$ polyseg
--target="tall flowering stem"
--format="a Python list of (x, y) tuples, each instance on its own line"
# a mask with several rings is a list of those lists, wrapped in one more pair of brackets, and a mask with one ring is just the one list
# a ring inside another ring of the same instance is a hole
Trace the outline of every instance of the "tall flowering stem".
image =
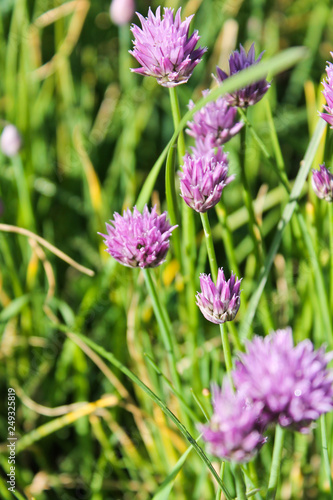
[(244, 128), (240, 130), (241, 147), (242, 151), (241, 152), (241, 181), (243, 186), (244, 200), (248, 212), (249, 218), (249, 228), (251, 237), (253, 241), (254, 247), (254, 251), (256, 256), (257, 262), (257, 266), (262, 263), (261, 238), (260, 230), (255, 217), (249, 183), (245, 170), (245, 163), (246, 141), (246, 129)]
[(169, 324), (167, 313), (164, 309), (160, 301), (152, 276), (150, 269), (147, 268), (142, 270), (144, 275), (146, 285), (152, 302), (154, 311), (160, 330), (162, 337), (163, 342), (169, 358), (172, 377), (174, 383), (177, 391), (181, 392), (182, 388), (176, 364), (176, 360)]
[(266, 500), (274, 500), (276, 495), (277, 486), (280, 473), (280, 467), (282, 455), (284, 438), (284, 429), (278, 425), (276, 427), (274, 444), (272, 461), (269, 480), (268, 489), (266, 497)]
[[(213, 281), (216, 282), (218, 274), (218, 269), (216, 257), (212, 235), (211, 228), (207, 212), (200, 213), (200, 215), (204, 232), (207, 250)], [(226, 332), (225, 322), (219, 325), (220, 329), (222, 344), (227, 372), (232, 383), (231, 372), (233, 367), (232, 362), (231, 350), (227, 330)]]
[(333, 311), (333, 202), (328, 204), (329, 225), (330, 237), (330, 299), (329, 297), (330, 310)]
[(333, 487), (330, 460), (328, 452), (327, 432), (326, 431), (326, 419), (324, 413), (320, 418), (322, 447), (323, 453), (324, 465), (326, 472), (327, 478), (329, 482), (330, 490), (332, 496), (333, 493)]
[[(183, 262), (185, 278), (187, 282), (187, 306), (189, 310), (190, 324), (193, 335), (196, 329), (197, 323), (197, 310), (193, 299), (196, 290), (194, 278), (195, 274), (194, 265), (194, 257), (195, 253), (194, 248), (194, 219), (192, 211), (184, 202), (182, 205), (182, 221), (183, 231), (184, 253), (184, 258)], [(175, 175), (173, 165), (168, 162), (165, 175), (166, 177), (166, 193), (167, 203), (172, 205), (171, 210), (176, 211), (175, 200), (176, 200), (175, 181)], [(169, 87), (171, 107), (175, 131), (178, 127), (181, 120), (178, 98), (175, 87)], [(181, 131), (178, 138), (178, 157), (181, 163), (186, 152), (185, 147), (184, 136)]]

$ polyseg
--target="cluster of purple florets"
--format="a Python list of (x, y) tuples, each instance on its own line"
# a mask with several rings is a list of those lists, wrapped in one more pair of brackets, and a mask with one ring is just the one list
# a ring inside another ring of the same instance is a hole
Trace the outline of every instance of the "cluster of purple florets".
[[(275, 424), (304, 433), (309, 432), (314, 421), (333, 407), (333, 376), (327, 365), (333, 357), (332, 353), (326, 354), (324, 347), (316, 351), (309, 339), (294, 346), (291, 328), (270, 333), (266, 338), (256, 337), (246, 345), (247, 353), (241, 353), (229, 380), (225, 380), (221, 389), (213, 385), (213, 413), (209, 424), (200, 426), (204, 439), (209, 445), (211, 452), (224, 459), (241, 462), (249, 461), (267, 440), (264, 433), (268, 425)], [(225, 143), (238, 133), (244, 124), (237, 120), (237, 108), (245, 108), (259, 102), (271, 85), (263, 79), (244, 88), (210, 102), (195, 113), (185, 132), (194, 139), (195, 144), (183, 159), (182, 170), (179, 174), (181, 195), (186, 204), (199, 213), (206, 212), (220, 201), (223, 189), (233, 180), (234, 176), (228, 176), (228, 158), (223, 148)], [(147, 19), (140, 15), (141, 28), (135, 25), (131, 28), (134, 38), (134, 48), (131, 52), (141, 66), (131, 71), (155, 78), (161, 86), (172, 87), (186, 83), (207, 49), (196, 46), (200, 38), (196, 30), (189, 36), (191, 16), (182, 22), (180, 8), (174, 17), (173, 9), (165, 8), (162, 16), (159, 6), (154, 15), (150, 8)], [(124, 211), (123, 216), (115, 213), (113, 222), (106, 225), (107, 234), (103, 234), (108, 252), (120, 263), (129, 267), (149, 268), (161, 265), (166, 259), (171, 233), (178, 226), (171, 226), (167, 219), (167, 214), (158, 215), (155, 207), (149, 210), (146, 204), (142, 214), (136, 208)], [(212, 323), (221, 324), (234, 319), (240, 306), (241, 281), (232, 273), (228, 281), (220, 267), (215, 284), (210, 275), (200, 274), (201, 292), (197, 292), (196, 301), (204, 317)], [(319, 171), (313, 171), (312, 184), (318, 197), (331, 202), (333, 198), (333, 176), (322, 164)], [(229, 61), (229, 76), (260, 62), (262, 54), (256, 59), (254, 43), (247, 54), (242, 46), (231, 55)], [(327, 103), (321, 117), (333, 127), (333, 65), (328, 62), (324, 93)], [(217, 67), (216, 81), (221, 86), (228, 77), (227, 73)], [(188, 108), (193, 109), (194, 104), (191, 100)], [(202, 96), (210, 95), (207, 89)]]
[(314, 350), (313, 344), (308, 340), (303, 341), (294, 347), (291, 328), (274, 332), (265, 338), (257, 337), (247, 344), (247, 352), (240, 354), (232, 375), (235, 391), (231, 387), (229, 381), (225, 381), (222, 388), (213, 387), (213, 415), (208, 425), (203, 425), (199, 428), (203, 433), (203, 438), (209, 445), (211, 452), (222, 458), (239, 462), (248, 462), (266, 441), (264, 432), (268, 425), (274, 424), (307, 434), (320, 415), (333, 410), (333, 372), (326, 366), (333, 358), (333, 352), (325, 353), (325, 349)]

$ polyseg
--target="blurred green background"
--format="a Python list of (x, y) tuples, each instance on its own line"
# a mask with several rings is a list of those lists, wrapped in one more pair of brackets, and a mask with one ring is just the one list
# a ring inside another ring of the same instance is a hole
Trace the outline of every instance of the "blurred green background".
[[(4, 0), (0, 2), (0, 124), (13, 123), (23, 136), (23, 149), (14, 159), (0, 155), (0, 196), (3, 206), (0, 223), (26, 228), (47, 240), (79, 263), (95, 271), (95, 277), (84, 275), (26, 236), (0, 231), (0, 386), (3, 404), (0, 414), (1, 456), (0, 497), (13, 498), (6, 485), (8, 467), (6, 451), (7, 423), (5, 404), (8, 386), (16, 389), (16, 435), (26, 437), (17, 453), (16, 470), (17, 498), (56, 499), (151, 499), (188, 445), (157, 407), (118, 371), (109, 368), (85, 346), (78, 346), (66, 337), (65, 331), (79, 331), (105, 347), (157, 392), (177, 415), (177, 401), (144, 354), (148, 353), (163, 372), (165, 363), (150, 302), (138, 271), (121, 267), (106, 254), (100, 235), (114, 212), (133, 206), (147, 175), (173, 133), (168, 92), (152, 79), (132, 74), (128, 69), (138, 64), (128, 53), (132, 39), (128, 24), (119, 28), (110, 21), (109, 2), (98, 0), (51, 1), (43, 0)], [(272, 151), (265, 99), (269, 100), (290, 181), (295, 178), (317, 119), (317, 112), (323, 101), (320, 84), (333, 42), (333, 14), (331, 1), (292, 0), (209, 0), (169, 1), (165, 6), (183, 9), (181, 16), (195, 14), (191, 29), (199, 29), (201, 45), (209, 49), (188, 83), (177, 88), (183, 114), (190, 99), (199, 100), (202, 90), (211, 86), (216, 64), (226, 70), (229, 53), (241, 43), (248, 49), (254, 40), (257, 55), (265, 49), (264, 60), (291, 46), (306, 45), (310, 56), (292, 69), (274, 77), (268, 95), (249, 112), (249, 118), (267, 147)], [(318, 347), (326, 338), (316, 312), (318, 300), (314, 292), (312, 269), (296, 221), (287, 227), (267, 285), (268, 306), (261, 302), (253, 324), (256, 334), (291, 325), (297, 341), (310, 337)], [(186, 398), (200, 422), (204, 420), (198, 401), (209, 413), (211, 400), (206, 390), (212, 380), (221, 381), (223, 366), (218, 331), (201, 318), (196, 337), (196, 377), (193, 373), (184, 305), (176, 299), (184, 286), (172, 254), (155, 275), (170, 312), (179, 348), (180, 366)], [(330, 498), (320, 458), (320, 436), (317, 429), (312, 435), (287, 435), (280, 498)], [(259, 198), (258, 210), (267, 249), (288, 197), (250, 136), (245, 159), (253, 196)], [(239, 275), (243, 277), (243, 304), (236, 321), (241, 320), (256, 280), (254, 258), (239, 181), (232, 182), (222, 197), (232, 235)], [(171, 492), (154, 499), (215, 499), (213, 481), (192, 451)], [(324, 272), (329, 262), (326, 208), (304, 186), (301, 205)], [(219, 261), (228, 274), (235, 268), (227, 261), (218, 216), (211, 216)], [(208, 271), (200, 221), (196, 219), (198, 260), (197, 272)], [(257, 460), (260, 483), (267, 481), (271, 457), (269, 443)], [(231, 173), (239, 173), (239, 137), (227, 144)], [(163, 173), (159, 175), (150, 203), (165, 209)], [(326, 157), (329, 167), (333, 142), (330, 134), (317, 152), (314, 168)], [(149, 4), (154, 11), (160, 3), (140, 0), (135, 8), (146, 17)], [(107, 395), (99, 410), (85, 403), (99, 400)], [(233, 488), (230, 470), (226, 467), (226, 483)]]

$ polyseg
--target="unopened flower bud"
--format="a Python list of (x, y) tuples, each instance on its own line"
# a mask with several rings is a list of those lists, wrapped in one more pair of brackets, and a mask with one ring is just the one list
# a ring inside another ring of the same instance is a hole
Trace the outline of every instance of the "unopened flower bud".
[(110, 16), (113, 22), (117, 25), (123, 25), (129, 23), (134, 14), (135, 10), (135, 4), (134, 0), (112, 0), (110, 7)]
[(21, 136), (16, 127), (11, 124), (7, 124), (4, 128), (0, 138), (0, 146), (3, 154), (9, 157), (15, 156), (20, 150), (22, 145), (22, 141)]

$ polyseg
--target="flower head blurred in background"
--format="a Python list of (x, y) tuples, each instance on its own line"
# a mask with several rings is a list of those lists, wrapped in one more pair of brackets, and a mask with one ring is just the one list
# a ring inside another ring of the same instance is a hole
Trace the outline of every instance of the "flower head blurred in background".
[[(333, 127), (333, 65), (331, 62), (327, 62), (326, 71), (327, 75), (326, 82), (325, 79), (322, 83), (325, 89), (322, 92), (326, 100), (326, 104), (324, 108), (328, 113), (319, 113), (320, 116), (329, 124), (332, 129)], [(333, 52), (331, 52), (331, 57), (333, 57)]]
[(312, 178), (311, 180), (313, 189), (318, 198), (323, 199), (329, 202), (333, 202), (333, 176), (326, 167), (325, 164), (320, 165), (320, 170), (312, 169)]
[(9, 124), (4, 127), (0, 139), (0, 146), (2, 153), (9, 157), (12, 157), (19, 153), (22, 146), (22, 139), (20, 134), (17, 128), (13, 124)]
[(112, 20), (115, 24), (120, 26), (126, 24), (130, 22), (134, 14), (135, 10), (135, 0), (112, 0), (110, 7), (110, 16)]
[(263, 403), (262, 418), (266, 423), (277, 422), (283, 427), (288, 427), (303, 433), (309, 432), (311, 423), (318, 419), (321, 414), (331, 411), (333, 407), (333, 372), (326, 366), (333, 357), (333, 352), (325, 354), (325, 347), (315, 350), (311, 341), (307, 339), (294, 346), (291, 328), (283, 330), (278, 330), (263, 338), (256, 336), (251, 342), (247, 342), (247, 353), (240, 353), (240, 358), (233, 373), (233, 378), (237, 390), (250, 401)]

